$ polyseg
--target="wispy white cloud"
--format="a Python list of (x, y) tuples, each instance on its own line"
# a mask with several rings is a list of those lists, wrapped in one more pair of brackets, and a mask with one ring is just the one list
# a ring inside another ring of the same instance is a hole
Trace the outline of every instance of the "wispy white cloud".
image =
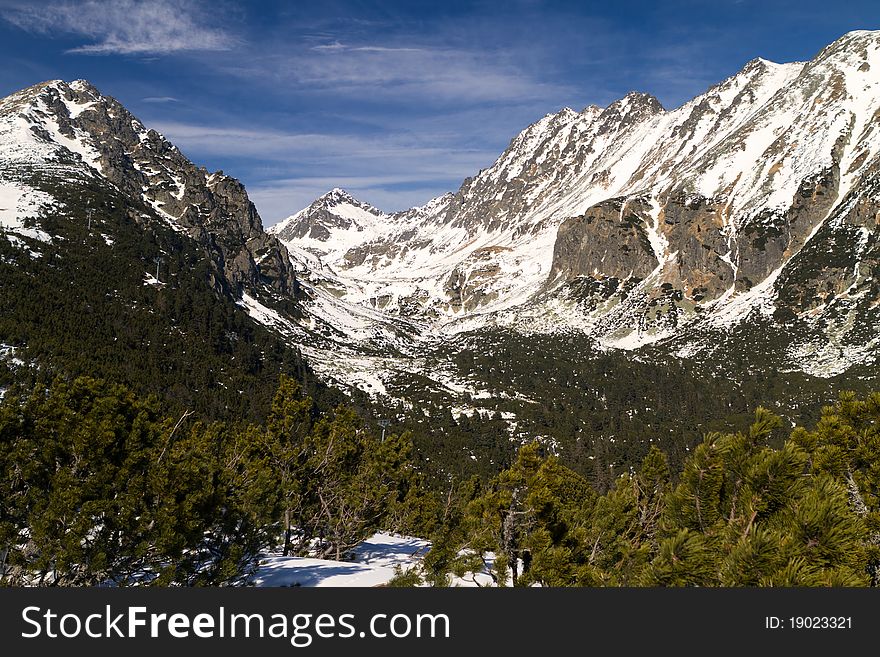
[(367, 46), (352, 46), (341, 43), (337, 40), (329, 44), (322, 44), (311, 47), (311, 50), (317, 51), (340, 52), (380, 52), (389, 53), (412, 52), (431, 52), (424, 48), (402, 47), (375, 46), (371, 45)]
[(72, 53), (100, 55), (119, 54), (155, 55), (184, 51), (213, 51), (228, 50), (238, 43), (237, 39), (225, 30), (208, 24), (210, 15), (201, 3), (184, 0), (87, 0), (80, 2), (62, 0), (46, 4), (14, 3), (0, 9), (0, 15), (8, 22), (28, 32), (52, 35), (75, 35), (94, 41), (67, 50)]
[(263, 80), (270, 83), (289, 85), (299, 91), (311, 91), (339, 96), (355, 96), (364, 101), (384, 101), (480, 103), (520, 102), (563, 95), (572, 91), (527, 72), (507, 53), (477, 49), (408, 45), (400, 46), (368, 44), (351, 45), (333, 41), (329, 43), (302, 48), (293, 48), (288, 52), (226, 64), (225, 71), (250, 81)]
[(498, 153), (458, 147), (450, 148), (438, 145), (434, 135), (392, 135), (384, 134), (377, 136), (331, 133), (292, 133), (248, 127), (220, 127), (162, 121), (150, 123), (152, 127), (164, 135), (184, 151), (191, 151), (206, 155), (222, 155), (233, 153), (238, 157), (266, 160), (312, 162), (341, 158), (350, 161), (354, 158), (384, 159), (399, 158), (420, 162), (418, 170), (442, 173), (451, 161), (457, 171), (463, 162), (485, 162), (486, 157), (494, 158)]
[(346, 49), (347, 47), (343, 44), (337, 41), (327, 44), (322, 44), (311, 47), (311, 50), (320, 51), (341, 51)]
[(160, 96), (156, 97), (149, 97), (141, 98), (142, 102), (160, 104), (181, 102), (177, 98), (169, 96)]

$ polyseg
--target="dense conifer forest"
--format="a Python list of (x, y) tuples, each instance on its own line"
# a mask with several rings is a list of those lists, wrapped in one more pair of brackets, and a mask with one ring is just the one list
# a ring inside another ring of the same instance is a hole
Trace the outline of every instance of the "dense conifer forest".
[[(212, 288), (207, 282), (216, 276), (202, 248), (195, 241), (159, 221), (110, 186), (85, 179), (79, 188), (40, 179), (34, 181), (51, 192), (68, 211), (49, 213), (41, 219), (41, 228), (54, 236), (50, 242), (30, 240), (27, 250), (0, 234), (0, 346), (11, 347), (19, 365), (0, 357), (0, 388), (51, 382), (56, 375), (98, 377), (127, 385), (141, 395), (157, 394), (172, 411), (193, 410), (203, 419), (264, 419), (281, 371), (294, 375), (318, 402), (330, 408), (347, 398), (315, 379), (299, 352), (277, 335), (250, 320), (234, 303), (236, 291)], [(158, 271), (159, 280), (149, 283)]]
[(379, 436), (348, 406), (322, 410), (292, 377), (283, 376), (262, 422), (206, 421), (190, 411), (172, 415), (157, 395), (141, 397), (125, 386), (83, 376), (38, 384), (26, 394), (7, 394), (0, 409), (0, 582), (9, 585), (173, 585), (247, 584), (265, 550), (342, 559), (360, 541), (380, 529), (431, 538), (433, 546), (419, 569), (404, 573), (392, 583), (447, 585), (451, 576), (483, 571), (501, 585), (594, 586), (876, 586), (880, 551), (880, 393), (861, 398), (846, 393), (811, 426), (788, 429), (769, 410), (758, 408), (750, 425), (735, 433), (709, 432), (678, 468), (654, 445), (640, 462), (601, 490), (535, 441), (520, 446), (511, 464), (490, 476), (426, 476), (409, 433)]

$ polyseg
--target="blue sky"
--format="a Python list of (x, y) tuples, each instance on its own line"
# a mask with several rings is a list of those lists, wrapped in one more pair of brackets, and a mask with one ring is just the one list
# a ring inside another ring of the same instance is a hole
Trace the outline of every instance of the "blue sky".
[(403, 209), (457, 188), (463, 179), (491, 163), (522, 128), (549, 112), (595, 104), (604, 106), (634, 89), (654, 94), (671, 109), (735, 72), (756, 55), (778, 62), (805, 60), (848, 30), (880, 28), (880, 5), (876, 0), (846, 2), (769, 0), (552, 2), (519, 0), (501, 2), (326, 0), (319, 2), (164, 0), (0, 1), (0, 96), (47, 79), (88, 79), (104, 93), (116, 97), (148, 125), (165, 134), (197, 164), (224, 171), (244, 181), (267, 226), (297, 210), (336, 185), (385, 210)]

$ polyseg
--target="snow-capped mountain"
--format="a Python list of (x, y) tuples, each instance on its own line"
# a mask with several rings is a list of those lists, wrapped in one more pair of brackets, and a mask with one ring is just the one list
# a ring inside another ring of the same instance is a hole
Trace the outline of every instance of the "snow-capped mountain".
[(268, 282), (281, 293), (292, 294), (295, 284), (286, 250), (276, 239), (264, 233), (260, 218), (240, 182), (219, 172), (211, 174), (191, 163), (177, 148), (156, 131), (148, 129), (112, 97), (104, 96), (84, 79), (68, 83), (58, 80), (38, 84), (0, 100), (0, 201), (2, 226), (10, 232), (49, 239), (48, 235), (25, 228), (22, 219), (39, 214), (40, 208), (53, 205), (54, 200), (44, 189), (47, 180), (88, 185), (90, 179), (108, 183), (130, 199), (140, 201), (149, 214), (156, 215), (174, 229), (195, 239), (213, 254), (214, 287), (228, 286), (234, 291)]
[[(92, 209), (106, 247), (114, 243), (106, 218), (124, 213), (128, 239), (144, 238), (127, 252), (147, 284), (158, 285), (153, 260), (193, 240), (207, 257), (201, 262), (186, 260), (223, 301), (283, 338), (328, 382), (354, 387), (405, 408), (479, 410), (515, 423), (524, 404), (534, 404), (525, 372), (532, 372), (583, 409), (612, 411), (600, 386), (579, 383), (597, 372), (573, 366), (628, 349), (615, 363), (666, 363), (680, 382), (725, 374), (734, 384), (755, 372), (789, 372), (801, 377), (837, 377), (832, 384), (812, 383), (804, 387), (807, 404), (822, 401), (815, 391), (875, 377), (880, 329), (880, 134), (880, 32), (854, 32), (827, 47), (808, 63), (778, 64), (755, 58), (735, 75), (675, 110), (667, 111), (651, 95), (632, 93), (606, 107), (550, 113), (517, 135), (492, 166), (465, 180), (459, 189), (404, 212), (385, 213), (336, 188), (267, 232), (239, 181), (195, 166), (172, 144), (85, 81), (42, 83), (0, 100), (0, 220), (4, 239), (34, 264), (53, 249), (57, 258), (76, 231), (62, 222), (89, 222)], [(201, 326), (223, 349), (239, 338), (220, 324), (237, 322), (227, 307)], [(155, 225), (182, 242), (157, 247)], [(646, 398), (654, 395), (653, 381), (640, 370)], [(11, 337), (0, 336), (0, 345), (21, 346)], [(555, 355), (550, 367), (541, 349)]]
[(382, 324), (400, 316), (418, 323), (424, 336), (454, 334), (501, 326), (525, 332), (577, 331), (607, 347), (633, 348), (659, 342), (688, 357), (713, 351), (718, 341), (745, 323), (765, 321), (787, 328), (786, 366), (825, 377), (873, 360), (880, 336), (880, 244), (880, 32), (850, 32), (806, 62), (782, 64), (753, 59), (740, 72), (675, 110), (667, 111), (651, 95), (632, 93), (603, 109), (595, 106), (549, 114), (520, 133), (492, 166), (465, 180), (459, 190), (402, 213), (386, 214), (336, 189), (271, 229), (302, 264), (315, 291), (333, 291), (312, 309), (320, 317), (332, 296), (334, 312), (380, 311)]

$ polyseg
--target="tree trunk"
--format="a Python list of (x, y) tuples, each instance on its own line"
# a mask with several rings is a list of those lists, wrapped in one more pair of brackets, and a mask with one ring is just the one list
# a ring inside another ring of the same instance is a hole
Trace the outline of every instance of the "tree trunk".
[(284, 516), (285, 534), (283, 552), (283, 556), (290, 556), (291, 533), (290, 518), (291, 515), (289, 506), (285, 508)]

